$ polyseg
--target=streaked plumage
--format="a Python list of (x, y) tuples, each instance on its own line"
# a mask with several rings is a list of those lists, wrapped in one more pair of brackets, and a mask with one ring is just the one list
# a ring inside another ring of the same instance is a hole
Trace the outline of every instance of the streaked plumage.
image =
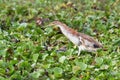
[(55, 21), (50, 24), (58, 26), (63, 34), (73, 43), (77, 46), (78, 46), (79, 49), (78, 54), (79, 55), (81, 54), (79, 53), (83, 50), (85, 50), (91, 52), (95, 51), (100, 48), (102, 48), (102, 47), (101, 43), (98, 42), (91, 37), (85, 34), (81, 33), (80, 33), (76, 31), (71, 28), (70, 28), (65, 24), (58, 21)]

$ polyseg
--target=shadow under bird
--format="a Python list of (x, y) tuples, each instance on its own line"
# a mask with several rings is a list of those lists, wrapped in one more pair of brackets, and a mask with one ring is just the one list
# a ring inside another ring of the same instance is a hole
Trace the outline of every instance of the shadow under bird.
[(70, 28), (65, 24), (59, 21), (53, 21), (49, 26), (55, 25), (59, 27), (61, 31), (71, 42), (77, 46), (78, 46), (78, 50), (79, 48), (78, 52), (78, 56), (79, 56), (81, 51), (95, 52), (99, 49), (102, 48), (102, 44), (94, 39), (90, 36), (83, 33), (80, 33), (71, 28)]

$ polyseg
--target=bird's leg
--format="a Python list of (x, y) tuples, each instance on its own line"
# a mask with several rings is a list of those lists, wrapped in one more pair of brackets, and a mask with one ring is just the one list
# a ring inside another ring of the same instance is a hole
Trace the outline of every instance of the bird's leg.
[(78, 57), (80, 55), (81, 51), (80, 47), (78, 47), (79, 51), (78, 49)]

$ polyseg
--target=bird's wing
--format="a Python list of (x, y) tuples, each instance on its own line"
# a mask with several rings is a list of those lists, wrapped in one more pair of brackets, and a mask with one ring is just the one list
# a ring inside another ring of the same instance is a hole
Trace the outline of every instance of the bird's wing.
[(85, 34), (81, 33), (79, 33), (79, 39), (82, 44), (87, 47), (97, 48), (101, 48), (102, 46), (102, 45), (91, 37)]

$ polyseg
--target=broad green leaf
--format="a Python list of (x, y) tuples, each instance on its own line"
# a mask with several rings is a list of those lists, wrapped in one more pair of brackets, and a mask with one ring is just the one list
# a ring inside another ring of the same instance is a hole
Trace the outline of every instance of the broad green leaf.
[(39, 72), (33, 72), (32, 75), (33, 78), (39, 78), (40, 74)]
[(101, 65), (103, 62), (103, 58), (98, 57), (94, 59), (96, 60), (95, 61), (97, 65)]
[(0, 76), (0, 80), (8, 80), (4, 78), (5, 77)]
[(76, 65), (80, 67), (80, 70), (86, 70), (87, 66), (88, 65), (82, 62), (76, 62)]
[(105, 70), (109, 68), (109, 66), (107, 65), (103, 65), (99, 68), (102, 70)]
[(4, 75), (6, 72), (4, 68), (0, 68), (0, 75)]
[(33, 78), (37, 79), (38, 78), (44, 74), (44, 70), (42, 69), (38, 69), (38, 70), (33, 72), (33, 73), (30, 74)]
[(33, 54), (33, 61), (36, 62), (38, 60), (39, 54)]
[(66, 58), (67, 57), (63, 56), (59, 58), (59, 62), (64, 63), (64, 62)]
[(46, 69), (50, 68), (51, 64), (47, 63), (48, 64), (44, 64), (43, 67)]
[(49, 34), (49, 36), (52, 31), (53, 33), (53, 31), (51, 27), (48, 27), (44, 30), (46, 31), (45, 34)]
[(55, 77), (61, 77), (63, 72), (62, 68), (58, 67), (55, 67), (54, 69), (54, 73)]
[(42, 56), (42, 59), (45, 60), (48, 55), (49, 54), (46, 54)]
[(73, 66), (72, 71), (74, 74), (78, 71), (80, 70), (80, 66)]
[(10, 76), (10, 80), (17, 79), (17, 80), (21, 80), (22, 78), (21, 74), (20, 76), (20, 71), (16, 71), (15, 73)]

